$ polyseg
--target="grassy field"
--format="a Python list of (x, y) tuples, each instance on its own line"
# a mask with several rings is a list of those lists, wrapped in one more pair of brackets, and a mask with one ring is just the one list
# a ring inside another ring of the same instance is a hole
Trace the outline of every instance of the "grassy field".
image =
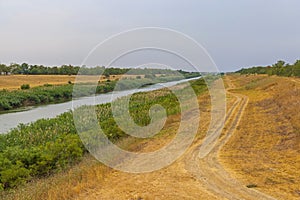
[(232, 75), (231, 78), (234, 84), (240, 88), (233, 92), (244, 94), (249, 97), (249, 102), (241, 121), (235, 133), (228, 143), (224, 147), (220, 156), (223, 163), (228, 171), (229, 171), (238, 179), (243, 181), (244, 185), (258, 189), (279, 199), (300, 199), (300, 100), (300, 85), (299, 78), (288, 78), (272, 76), (257, 76), (253, 75), (245, 76)]
[[(74, 75), (68, 76), (70, 75), (7, 75), (9, 76), (0, 75), (0, 90), (3, 89), (13, 90), (14, 89), (20, 89), (20, 86), (24, 84), (28, 84), (32, 87), (41, 86), (45, 84), (61, 85), (66, 84), (70, 81), (73, 83), (75, 80), (76, 76)], [(80, 77), (81, 82), (93, 82), (98, 81), (99, 76), (86, 75), (84, 75)], [(123, 75), (125, 76), (117, 75), (110, 75), (110, 80), (120, 79), (122, 77), (134, 78), (137, 76), (135, 75)], [(103, 78), (102, 76), (100, 81), (104, 81), (108, 80), (104, 77)]]

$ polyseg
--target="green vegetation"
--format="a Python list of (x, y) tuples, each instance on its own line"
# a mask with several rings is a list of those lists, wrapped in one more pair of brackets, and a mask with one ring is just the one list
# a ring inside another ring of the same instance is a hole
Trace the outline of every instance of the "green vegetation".
[(73, 123), (71, 113), (65, 113), (54, 119), (44, 120), (39, 120), (36, 122), (27, 126), (21, 125), (9, 133), (0, 136), (1, 145), (0, 148), (0, 187), (4, 189), (14, 187), (27, 181), (32, 177), (36, 176), (36, 177), (48, 175), (52, 172), (57, 170), (62, 169), (70, 164), (77, 162), (83, 154), (84, 149), (80, 140), (76, 134)]
[(25, 106), (41, 104), (53, 103), (65, 100), (69, 100), (71, 98), (73, 86), (72, 85), (54, 86), (48, 85), (29, 89), (26, 84), (21, 86), (22, 90), (9, 91), (5, 90), (0, 91), (0, 97), (1, 95), (0, 104), (0, 110), (9, 110), (22, 107)]
[[(99, 82), (96, 87), (83, 83), (78, 85), (73, 94), (73, 85), (70, 81), (67, 85), (58, 85), (54, 86), (49, 84), (45, 84), (44, 86), (35, 87), (30, 89), (30, 86), (27, 84), (22, 85), (20, 90), (9, 91), (5, 90), (0, 91), (0, 111), (5, 111), (15, 109), (22, 107), (43, 104), (55, 103), (65, 101), (71, 100), (73, 95), (77, 98), (94, 94), (94, 93), (98, 94), (110, 92), (114, 90), (125, 90), (153, 84), (162, 82), (166, 82), (180, 80), (182, 79), (182, 76), (169, 75), (160, 77), (151, 76), (151, 78), (135, 79), (126, 79), (118, 81), (119, 82), (115, 81)], [(195, 74), (191, 74), (190, 77), (195, 76)]]
[(23, 84), (23, 86), (22, 84), (20, 88), (23, 90), (30, 89), (30, 85), (28, 84)]
[[(4, 190), (15, 187), (28, 181), (35, 177), (47, 176), (65, 168), (79, 161), (86, 151), (75, 129), (72, 112), (68, 112), (52, 119), (42, 119), (28, 125), (21, 125), (6, 134), (0, 135), (0, 190)], [(150, 107), (156, 104), (162, 105), (167, 110), (167, 115), (171, 115), (180, 113), (179, 103), (173, 93), (166, 89), (162, 89), (146, 93), (137, 93), (132, 96), (129, 107), (130, 114), (135, 122), (140, 125), (146, 125), (150, 123), (150, 119), (148, 111)], [(114, 120), (111, 109), (111, 104), (108, 103), (96, 106), (96, 111), (99, 122), (104, 132), (111, 141), (116, 141), (127, 136), (123, 131), (119, 129)], [(198, 95), (206, 90), (206, 85), (203, 79), (190, 82), (196, 94)], [(90, 137), (87, 131), (86, 136)], [(88, 108), (93, 106), (84, 106)]]
[(263, 74), (274, 75), (292, 77), (292, 76), (296, 77), (300, 77), (300, 60), (298, 60), (293, 64), (287, 64), (283, 61), (279, 61), (275, 64), (271, 66), (263, 67), (262, 66), (245, 69), (244, 68), (238, 71), (237, 72), (237, 73), (246, 74)]
[(97, 66), (92, 68), (75, 66), (69, 65), (63, 65), (59, 67), (57, 66), (52, 66), (52, 67), (40, 65), (32, 65), (25, 63), (20, 64), (14, 63), (9, 64), (11, 65), (0, 64), (0, 74), (6, 75), (11, 74), (19, 74), (42, 75), (40, 74), (47, 75), (45, 74), (52, 75), (74, 75), (78, 74), (85, 75), (98, 75), (102, 74), (107, 78), (111, 75), (119, 75), (124, 74), (135, 75), (158, 74), (165, 74), (174, 75), (178, 72), (188, 76), (194, 74), (198, 74), (194, 72), (187, 72), (180, 70), (177, 71), (168, 69), (159, 69), (143, 68), (145, 69), (137, 68), (106, 68), (102, 66)]

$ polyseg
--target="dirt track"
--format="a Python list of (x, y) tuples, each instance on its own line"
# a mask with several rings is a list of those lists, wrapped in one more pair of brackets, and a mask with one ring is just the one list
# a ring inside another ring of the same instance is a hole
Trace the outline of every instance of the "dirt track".
[[(256, 199), (275, 199), (258, 191), (247, 187), (231, 177), (229, 173), (223, 168), (219, 161), (218, 156), (220, 150), (234, 132), (240, 120), (248, 101), (247, 97), (240, 94), (229, 92), (234, 87), (228, 77), (226, 81), (229, 86), (228, 90), (229, 95), (235, 97), (235, 101), (227, 113), (225, 124), (226, 128), (222, 135), (210, 153), (202, 159), (199, 155), (202, 141), (200, 140), (196, 141), (183, 156), (170, 166), (154, 172), (143, 174), (132, 174), (116, 171), (114, 171), (106, 177), (104, 181), (98, 187), (88, 190), (77, 198), (80, 199), (168, 199)], [(149, 144), (148, 149), (159, 145), (154, 143)], [(192, 118), (189, 120), (197, 120)]]
[[(218, 154), (220, 150), (234, 132), (237, 126), (245, 108), (247, 106), (248, 100), (246, 96), (234, 93), (228, 92), (236, 98), (236, 101), (232, 107), (231, 107), (226, 116), (227, 130), (224, 134), (224, 137), (221, 138), (213, 149), (207, 156), (202, 159), (199, 159), (199, 149), (197, 146), (186, 159), (186, 163), (189, 167), (189, 171), (193, 173), (206, 187), (206, 188), (214, 193), (218, 196), (218, 199), (257, 199), (265, 199), (270, 200), (274, 198), (258, 191), (253, 189), (250, 189), (240, 183), (236, 180), (231, 177), (222, 166), (218, 160)], [(231, 84), (229, 79), (230, 89), (235, 88)], [(189, 162), (192, 160), (194, 162)]]

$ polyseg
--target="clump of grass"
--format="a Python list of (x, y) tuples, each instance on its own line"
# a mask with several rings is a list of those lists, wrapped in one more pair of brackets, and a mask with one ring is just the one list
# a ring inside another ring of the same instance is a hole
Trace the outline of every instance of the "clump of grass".
[(255, 184), (249, 184), (245, 187), (250, 188), (254, 188), (259, 187)]
[(22, 84), (20, 88), (23, 90), (30, 89), (30, 85), (28, 84), (23, 84), (23, 86)]
[(45, 85), (44, 83), (44, 87), (50, 87), (54, 85), (46, 83)]

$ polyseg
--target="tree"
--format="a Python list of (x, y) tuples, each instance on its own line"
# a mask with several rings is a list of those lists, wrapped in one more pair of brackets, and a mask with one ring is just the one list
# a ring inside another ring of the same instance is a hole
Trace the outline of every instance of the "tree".
[(14, 74), (20, 74), (22, 71), (21, 66), (19, 64), (15, 63), (11, 63), (9, 67), (10, 68), (10, 72)]
[(0, 75), (6, 71), (7, 66), (4, 64), (0, 64)]
[(108, 71), (109, 70), (105, 70), (103, 73), (103, 74), (107, 80), (108, 78), (109, 80), (110, 74)]
[(297, 60), (294, 65), (293, 72), (293, 76), (295, 76), (300, 77), (300, 60)]
[(295, 76), (300, 77), (300, 60), (298, 60), (293, 64), (287, 64), (283, 61), (279, 61), (276, 63), (272, 65), (272, 67), (269, 66), (265, 67), (254, 67), (246, 69), (242, 68), (241, 70), (237, 71), (237, 73), (246, 74), (252, 74), (256, 73), (261, 74), (275, 75), (282, 76), (288, 76), (286, 77)]
[(23, 63), (22, 65), (21, 63), (21, 74), (28, 74), (29, 66), (27, 63)]
[(279, 61), (273, 65), (273, 74), (277, 75), (281, 75), (283, 72), (282, 68), (284, 67), (285, 63), (285, 62), (281, 60)]
[(278, 60), (276, 64), (274, 64), (274, 67), (278, 67), (279, 68), (284, 67), (285, 63), (285, 61), (280, 60), (279, 62)]

